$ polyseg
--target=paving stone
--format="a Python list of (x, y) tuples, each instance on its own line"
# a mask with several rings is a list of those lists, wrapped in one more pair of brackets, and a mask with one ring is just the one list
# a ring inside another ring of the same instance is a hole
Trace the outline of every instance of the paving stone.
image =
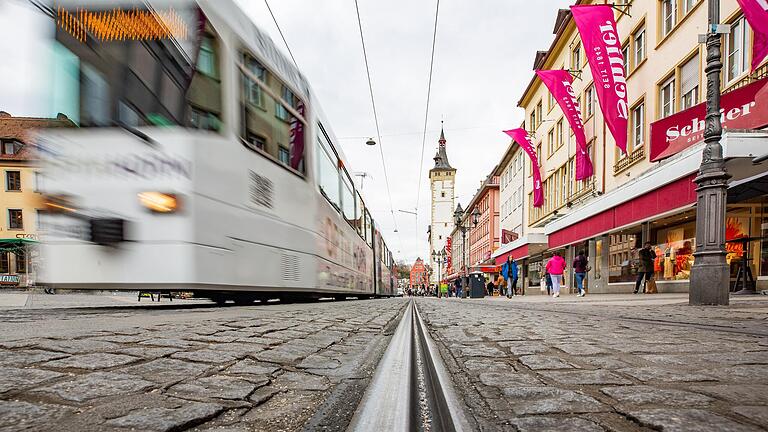
[(338, 368), (342, 363), (336, 359), (320, 355), (314, 354), (305, 358), (302, 362), (297, 365), (298, 368), (309, 369), (334, 369)]
[(652, 410), (632, 411), (625, 413), (633, 418), (642, 425), (666, 432), (690, 432), (713, 431), (746, 432), (759, 431), (759, 428), (740, 424), (728, 418), (699, 409), (650, 409)]
[(465, 346), (460, 349), (460, 355), (463, 357), (490, 357), (497, 358), (503, 356), (504, 354), (502, 351), (495, 347), (486, 346), (482, 345), (477, 345), (475, 346)]
[(281, 369), (276, 365), (262, 362), (258, 362), (251, 359), (245, 359), (240, 361), (226, 369), (226, 373), (237, 374), (268, 375), (270, 375)]
[(556, 344), (555, 347), (569, 354), (574, 355), (589, 355), (604, 354), (608, 352), (606, 349), (593, 345), (589, 344), (584, 344), (575, 343), (571, 344)]
[(602, 369), (615, 370), (629, 367), (634, 366), (626, 361), (621, 360), (611, 357), (603, 357), (599, 356), (597, 357), (580, 357), (577, 359), (578, 363), (588, 365), (593, 367)]
[[(768, 429), (768, 406), (740, 406), (732, 408), (732, 411), (747, 418), (756, 423)], [(748, 404), (751, 401), (747, 401)]]
[(557, 432), (568, 431), (591, 432), (604, 432), (604, 429), (595, 423), (585, 419), (573, 417), (562, 418), (558, 417), (549, 417), (535, 416), (533, 417), (525, 417), (512, 419), (511, 423), (516, 427), (519, 432)]
[(549, 350), (549, 346), (545, 345), (544, 343), (538, 342), (529, 342), (523, 343), (513, 342), (507, 343), (503, 342), (499, 342), (499, 346), (507, 346), (512, 354), (517, 356), (526, 355), (536, 354), (545, 352)]
[(279, 389), (286, 390), (315, 390), (320, 391), (330, 389), (330, 383), (327, 377), (298, 372), (286, 372), (278, 377), (275, 381), (274, 386)]
[(172, 408), (164, 407), (149, 407), (135, 410), (126, 415), (105, 421), (105, 425), (136, 430), (164, 432), (174, 430), (182, 430), (192, 425), (197, 424), (214, 416), (223, 411), (224, 407), (218, 404), (210, 403), (179, 401), (177, 406)]
[(36, 347), (46, 350), (63, 352), (73, 354), (93, 353), (98, 352), (113, 352), (115, 349), (120, 348), (120, 345), (110, 342), (88, 339), (83, 339), (81, 340), (44, 340), (36, 343)]
[(762, 384), (721, 384), (719, 385), (700, 385), (691, 387), (692, 390), (710, 395), (717, 398), (736, 403), (742, 403), (746, 402), (751, 403), (768, 404), (768, 385)]
[(152, 338), (139, 343), (140, 345), (155, 346), (165, 347), (182, 348), (182, 349), (195, 347), (199, 347), (205, 345), (204, 343), (181, 339), (165, 338)]
[(704, 395), (681, 390), (669, 389), (664, 389), (648, 386), (623, 386), (619, 387), (608, 387), (600, 389), (603, 393), (623, 403), (629, 404), (633, 406), (637, 405), (650, 404), (668, 406), (706, 406), (714, 402), (714, 399)]
[(96, 372), (76, 377), (72, 380), (61, 382), (48, 386), (36, 389), (35, 392), (40, 392), (53, 394), (64, 400), (79, 402), (102, 397), (118, 395), (143, 391), (148, 390), (156, 385), (152, 382), (142, 379), (134, 375), (112, 372)]
[(0, 350), (0, 364), (5, 365), (14, 365), (25, 366), (66, 357), (70, 354), (33, 349), (29, 350), (17, 350), (13, 351), (5, 350)]
[(129, 347), (116, 350), (113, 352), (117, 353), (140, 357), (147, 359), (152, 359), (167, 356), (181, 350), (181, 348), (163, 347)]
[(135, 343), (145, 341), (151, 337), (147, 335), (136, 334), (138, 335), (108, 335), (91, 338), (93, 340), (104, 341), (118, 343)]
[(42, 366), (46, 367), (63, 369), (67, 368), (71, 368), (92, 370), (108, 368), (125, 365), (139, 360), (139, 358), (121, 354), (98, 353), (75, 355), (65, 358), (44, 363)]
[(535, 370), (556, 369), (573, 369), (575, 366), (555, 356), (547, 355), (524, 355), (519, 358), (520, 362), (531, 369)]
[(234, 377), (222, 375), (208, 376), (210, 377), (197, 378), (192, 381), (175, 385), (167, 391), (171, 395), (186, 398), (207, 399), (209, 398), (234, 400), (239, 399), (244, 399), (258, 387), (264, 386), (269, 383), (269, 379), (263, 377), (260, 381), (255, 382)]
[(242, 422), (249, 425), (250, 430), (263, 431), (290, 431), (299, 430), (316, 411), (323, 399), (323, 392), (315, 392), (288, 391), (275, 394), (265, 402), (260, 404), (252, 409), (242, 417)]
[(638, 368), (627, 368), (617, 370), (644, 382), (653, 381), (695, 382), (706, 381), (718, 381), (715, 377), (707, 373), (699, 372), (690, 372), (660, 367), (640, 367)]
[(506, 363), (500, 361), (481, 358), (473, 358), (464, 362), (464, 367), (471, 371), (498, 371), (503, 370), (514, 369), (513, 367)]
[(291, 341), (269, 350), (262, 351), (254, 356), (257, 360), (285, 364), (294, 364), (306, 357), (319, 351), (320, 347), (314, 347), (294, 341)]
[(0, 367), (0, 393), (3, 393), (14, 390), (22, 390), (50, 380), (64, 376), (65, 374), (57, 372), (27, 368)]
[(712, 371), (711, 373), (722, 381), (733, 382), (756, 383), (764, 383), (768, 382), (768, 368), (762, 365), (741, 365), (724, 368), (718, 368)]
[(573, 371), (562, 371), (542, 372), (541, 374), (546, 377), (562, 384), (575, 385), (595, 385), (618, 384), (630, 384), (633, 382), (606, 370), (577, 370)]
[(207, 349), (201, 349), (203, 350), (178, 352), (171, 355), (171, 358), (191, 361), (194, 362), (200, 362), (218, 364), (225, 364), (237, 360), (238, 356), (232, 352)]
[(578, 392), (554, 387), (540, 387), (518, 387), (504, 388), (503, 392), (512, 406), (514, 412), (518, 415), (564, 413), (583, 413), (605, 411), (610, 411), (610, 407), (602, 404), (593, 398)]
[(246, 355), (252, 356), (264, 350), (266, 346), (250, 343), (224, 343), (222, 344), (213, 344), (209, 345), (208, 349), (216, 351), (221, 351), (235, 353), (239, 357)]
[(124, 368), (117, 371), (137, 375), (143, 377), (144, 379), (158, 383), (164, 383), (173, 382), (192, 377), (200, 374), (211, 366), (204, 364), (197, 364), (175, 359), (161, 358), (149, 362)]
[(25, 430), (43, 430), (48, 429), (48, 425), (56, 424), (57, 420), (70, 412), (70, 408), (64, 406), (48, 404), (38, 404), (21, 401), (12, 401), (0, 400), (0, 431), (7, 432)]
[(479, 375), (479, 379), (484, 385), (502, 388), (516, 386), (527, 386), (540, 385), (541, 381), (534, 376), (513, 371), (512, 371), (494, 372), (484, 372)]

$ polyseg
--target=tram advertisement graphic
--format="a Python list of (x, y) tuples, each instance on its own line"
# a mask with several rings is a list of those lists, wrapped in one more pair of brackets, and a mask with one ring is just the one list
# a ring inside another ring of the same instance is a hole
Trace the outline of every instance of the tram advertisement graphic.
[(612, 5), (581, 5), (571, 7), (572, 14), (583, 43), (585, 54), (588, 60), (595, 85), (598, 100), (607, 125), (618, 147), (626, 154), (628, 115), (627, 87), (621, 43), (617, 29)]

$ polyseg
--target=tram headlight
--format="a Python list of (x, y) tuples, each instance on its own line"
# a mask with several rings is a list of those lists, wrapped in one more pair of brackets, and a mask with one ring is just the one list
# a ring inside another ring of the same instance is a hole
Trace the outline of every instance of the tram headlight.
[(149, 191), (139, 193), (138, 196), (141, 205), (151, 211), (157, 213), (173, 213), (179, 210), (180, 204), (180, 197), (175, 194)]

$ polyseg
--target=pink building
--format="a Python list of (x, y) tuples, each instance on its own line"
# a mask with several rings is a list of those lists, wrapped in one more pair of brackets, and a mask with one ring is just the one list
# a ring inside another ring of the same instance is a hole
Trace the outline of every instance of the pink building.
[(467, 238), (469, 253), (469, 261), (472, 271), (480, 270), (486, 273), (494, 273), (496, 268), (495, 264), (491, 258), (491, 254), (500, 246), (499, 229), (499, 177), (491, 174), (480, 187), (467, 208), (467, 212), (471, 222), (477, 214), (477, 224), (468, 231)]

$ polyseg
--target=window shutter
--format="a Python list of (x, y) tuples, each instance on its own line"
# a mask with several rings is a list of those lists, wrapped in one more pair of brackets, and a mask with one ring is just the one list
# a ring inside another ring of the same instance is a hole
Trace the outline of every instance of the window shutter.
[(685, 95), (699, 85), (699, 76), (700, 78), (699, 70), (700, 66), (699, 59), (699, 55), (698, 54), (681, 67), (681, 95)]

